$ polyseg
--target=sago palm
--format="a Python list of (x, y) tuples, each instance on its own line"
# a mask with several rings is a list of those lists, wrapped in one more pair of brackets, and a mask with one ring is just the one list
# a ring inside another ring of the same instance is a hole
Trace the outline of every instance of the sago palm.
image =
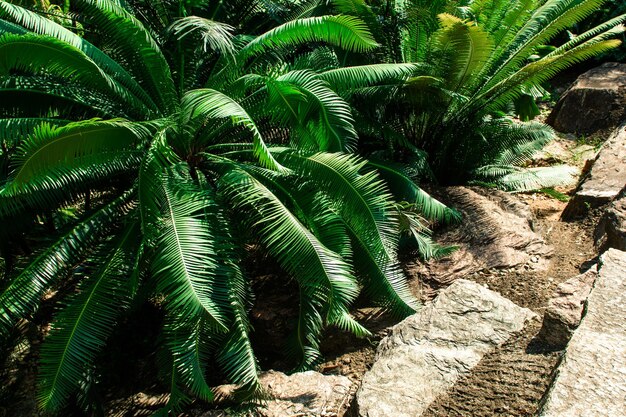
[[(0, 132), (5, 163), (0, 192), (0, 216), (6, 272), (0, 295), (0, 335), (5, 338), (19, 320), (32, 317), (43, 295), (62, 286), (67, 294), (42, 347), (37, 401), (43, 410), (59, 411), (93, 380), (95, 361), (120, 317), (144, 297), (162, 306), (166, 315), (163, 334), (170, 359), (163, 361), (172, 387), (168, 409), (177, 409), (191, 396), (210, 401), (213, 397), (204, 374), (208, 361), (215, 360), (229, 381), (238, 385), (237, 397), (242, 401), (259, 395), (258, 366), (249, 339), (250, 286), (240, 267), (245, 243), (258, 242), (299, 285), (299, 315), (291, 348), (297, 369), (311, 368), (319, 359), (320, 334), (324, 326), (333, 325), (361, 336), (369, 333), (349, 315), (349, 308), (361, 290), (388, 310), (402, 317), (418, 308), (395, 258), (401, 217), (415, 220), (417, 211), (431, 218), (448, 218), (451, 212), (417, 188), (403, 172), (344, 153), (355, 147), (357, 135), (349, 105), (333, 90), (331, 77), (307, 69), (318, 48), (352, 54), (367, 52), (378, 46), (360, 19), (343, 15), (326, 15), (279, 22), (289, 10), (263, 2), (74, 0), (73, 13), (84, 29), (84, 37), (38, 14), (7, 2), (0, 2)], [(381, 67), (367, 68), (359, 86), (375, 83)], [(55, 237), (35, 246), (33, 234)], [(413, 203), (409, 211), (394, 204), (397, 199)], [(406, 72), (406, 67), (385, 66), (386, 71)], [(13, 265), (14, 254), (27, 261)], [(27, 257), (32, 245), (39, 248)], [(417, 243), (428, 248), (427, 239)]]
[[(474, 179), (496, 183), (507, 189), (526, 189), (549, 185), (552, 181), (567, 178), (568, 170), (562, 167), (534, 171), (520, 168), (530, 155), (554, 137), (549, 126), (536, 122), (521, 123), (509, 117), (514, 100), (537, 89), (540, 84), (569, 66), (616, 47), (621, 41), (612, 38), (623, 32), (624, 15), (616, 17), (579, 35), (548, 53), (540, 53), (556, 35), (588, 16), (607, 1), (603, 0), (464, 0), (454, 1), (436, 0), (372, 1), (369, 6), (362, 0), (338, 1), (330, 2), (369, 23), (375, 38), (383, 46), (367, 56), (374, 62), (415, 63), (415, 73), (398, 78), (404, 85), (390, 82), (385, 86), (356, 88), (343, 95), (349, 99), (356, 109), (355, 116), (362, 137), (367, 139), (366, 151), (381, 150), (381, 137), (386, 139), (388, 157), (398, 160), (423, 160), (417, 149), (425, 151), (438, 179), (446, 183), (456, 183)], [(378, 121), (371, 126), (367, 122), (372, 120)]]

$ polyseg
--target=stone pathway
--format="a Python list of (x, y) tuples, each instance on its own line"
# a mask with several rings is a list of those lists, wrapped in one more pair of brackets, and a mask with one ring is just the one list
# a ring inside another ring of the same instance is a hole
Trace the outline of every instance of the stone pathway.
[(601, 256), (599, 272), (593, 289), (587, 301), (587, 313), (569, 343), (555, 381), (550, 391), (541, 417), (609, 417), (626, 416), (626, 252), (610, 249)]

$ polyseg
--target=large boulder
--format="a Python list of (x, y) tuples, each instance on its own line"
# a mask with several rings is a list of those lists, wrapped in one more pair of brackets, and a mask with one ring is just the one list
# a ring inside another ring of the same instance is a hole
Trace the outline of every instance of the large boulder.
[(590, 134), (603, 129), (614, 128), (626, 119), (626, 64), (612, 63), (605, 63), (599, 67), (592, 69), (581, 75), (561, 97), (548, 117), (547, 122), (560, 132), (583, 134)]
[(604, 144), (593, 163), (590, 172), (580, 185), (563, 213), (563, 218), (567, 220), (578, 217), (587, 213), (588, 209), (599, 207), (610, 202), (617, 197), (626, 184), (626, 123), (618, 128)]
[(449, 205), (459, 210), (463, 216), (462, 223), (446, 230), (437, 237), (437, 241), (443, 244), (459, 246), (459, 250), (442, 259), (425, 263), (417, 263), (409, 265), (409, 272), (418, 274), (437, 284), (443, 285), (485, 269), (504, 269), (515, 268), (526, 265), (535, 270), (546, 270), (554, 250), (533, 229), (534, 216), (529, 206), (514, 195), (498, 190), (479, 187), (455, 187), (438, 190), (439, 197)]
[(440, 294), (433, 302), (427, 304), (416, 314), (411, 316), (392, 328), (390, 334), (380, 342), (372, 368), (365, 374), (362, 385), (357, 393), (356, 404), (358, 415), (362, 417), (419, 417), (437, 397), (451, 388), (460, 376), (466, 373), (478, 363), (483, 355), (510, 338), (512, 334), (521, 331), (527, 321), (536, 316), (532, 311), (521, 307), (476, 283), (465, 280), (457, 280)]
[(626, 188), (624, 188), (618, 197), (611, 203), (602, 216), (598, 225), (595, 231), (595, 237), (596, 245), (602, 252), (609, 248), (614, 248), (619, 250), (626, 251)]
[(568, 345), (554, 382), (546, 398), (546, 402), (540, 415), (544, 417), (566, 417), (579, 416), (612, 417), (626, 415), (626, 252), (610, 249), (600, 257), (599, 272), (593, 289), (587, 301), (586, 314)]
[(565, 347), (582, 320), (587, 298), (593, 287), (597, 274), (597, 268), (595, 265), (584, 273), (569, 279), (558, 286), (549, 301), (544, 315), (542, 327), (538, 335), (538, 339), (546, 345), (556, 349), (561, 349)]

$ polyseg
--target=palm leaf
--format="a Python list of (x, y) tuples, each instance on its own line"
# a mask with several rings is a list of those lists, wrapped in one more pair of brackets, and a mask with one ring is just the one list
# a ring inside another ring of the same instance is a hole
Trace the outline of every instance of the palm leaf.
[(10, 280), (7, 286), (0, 295), (0, 333), (5, 334), (20, 319), (32, 313), (38, 305), (40, 299), (46, 290), (79, 261), (100, 238), (127, 212), (133, 192), (131, 191), (118, 198), (93, 214), (72, 228), (55, 242), (34, 258), (24, 270)]
[(130, 304), (130, 288), (128, 280), (134, 260), (136, 234), (140, 231), (136, 222), (128, 226), (110, 243), (105, 245), (105, 255), (95, 261), (97, 269), (92, 276), (80, 284), (78, 294), (74, 296), (55, 318), (49, 335), (42, 346), (39, 379), (38, 403), (41, 409), (51, 411), (58, 410), (65, 405), (71, 394), (78, 389), (84, 373), (94, 362), (96, 355), (101, 351), (110, 335), (119, 316)]
[(289, 21), (255, 38), (244, 47), (237, 55), (237, 59), (244, 61), (252, 56), (261, 54), (275, 48), (297, 47), (312, 42), (322, 42), (356, 52), (364, 52), (375, 48), (377, 44), (362, 21), (357, 18), (349, 16), (319, 16)]

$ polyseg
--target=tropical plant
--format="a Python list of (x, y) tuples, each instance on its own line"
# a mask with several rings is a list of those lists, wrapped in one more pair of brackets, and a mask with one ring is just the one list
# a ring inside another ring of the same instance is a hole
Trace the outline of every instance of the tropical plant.
[[(289, 9), (267, 2), (74, 0), (71, 10), (84, 29), (84, 37), (38, 13), (1, 0), (0, 6), (0, 136), (4, 165), (0, 188), (1, 247), (7, 270), (0, 291), (0, 336), (5, 339), (19, 320), (31, 318), (46, 292), (59, 290), (64, 299), (42, 347), (37, 396), (40, 409), (59, 412), (79, 392), (88, 392), (96, 376), (97, 359), (119, 318), (147, 299), (165, 309), (163, 336), (168, 353), (162, 363), (172, 388), (166, 412), (177, 410), (193, 396), (210, 402), (213, 396), (205, 375), (207, 363), (214, 359), (227, 378), (239, 387), (235, 395), (241, 401), (259, 397), (258, 366), (249, 338), (250, 285), (240, 265), (246, 243), (258, 242), (299, 285), (299, 315), (294, 332), (292, 351), (297, 370), (311, 368), (319, 361), (320, 333), (329, 324), (363, 337), (369, 332), (352, 318), (348, 309), (361, 291), (393, 313), (403, 317), (419, 308), (396, 261), (400, 213), (396, 201), (413, 203), (402, 210), (419, 238), (424, 232), (418, 213), (430, 219), (446, 220), (455, 214), (422, 191), (400, 170), (346, 153), (356, 146), (357, 134), (349, 105), (330, 86), (339, 83), (374, 85), (382, 72), (404, 74), (414, 66), (390, 65), (365, 67), (346, 79), (346, 73), (316, 74), (307, 64), (327, 54), (359, 54), (378, 46), (360, 19), (342, 14), (288, 19)], [(425, 255), (435, 255), (428, 239), (418, 242)], [(14, 254), (26, 261), (15, 265)]]
[[(567, 67), (616, 47), (621, 41), (612, 38), (622, 33), (625, 15), (617, 16), (577, 36), (560, 46), (544, 53), (545, 47), (556, 35), (588, 16), (604, 4), (606, 0), (461, 0), (457, 1), (435, 0), (373, 1), (370, 8), (361, 0), (332, 2), (343, 5), (343, 10), (371, 23), (372, 33), (385, 50), (367, 54), (376, 63), (415, 63), (416, 72), (399, 77), (403, 83), (393, 82), (372, 87), (359, 86), (342, 93), (353, 105), (364, 152), (386, 151), (387, 158), (424, 165), (423, 157), (427, 156), (436, 178), (445, 183), (461, 183), (473, 179), (495, 183), (504, 188), (523, 189), (550, 187), (554, 180), (566, 180), (570, 173), (563, 167), (547, 170), (527, 170), (522, 167), (531, 154), (553, 138), (553, 132), (548, 126), (536, 122), (522, 123), (510, 117), (515, 99), (536, 96), (541, 83)], [(348, 9), (346, 3), (360, 6)]]

